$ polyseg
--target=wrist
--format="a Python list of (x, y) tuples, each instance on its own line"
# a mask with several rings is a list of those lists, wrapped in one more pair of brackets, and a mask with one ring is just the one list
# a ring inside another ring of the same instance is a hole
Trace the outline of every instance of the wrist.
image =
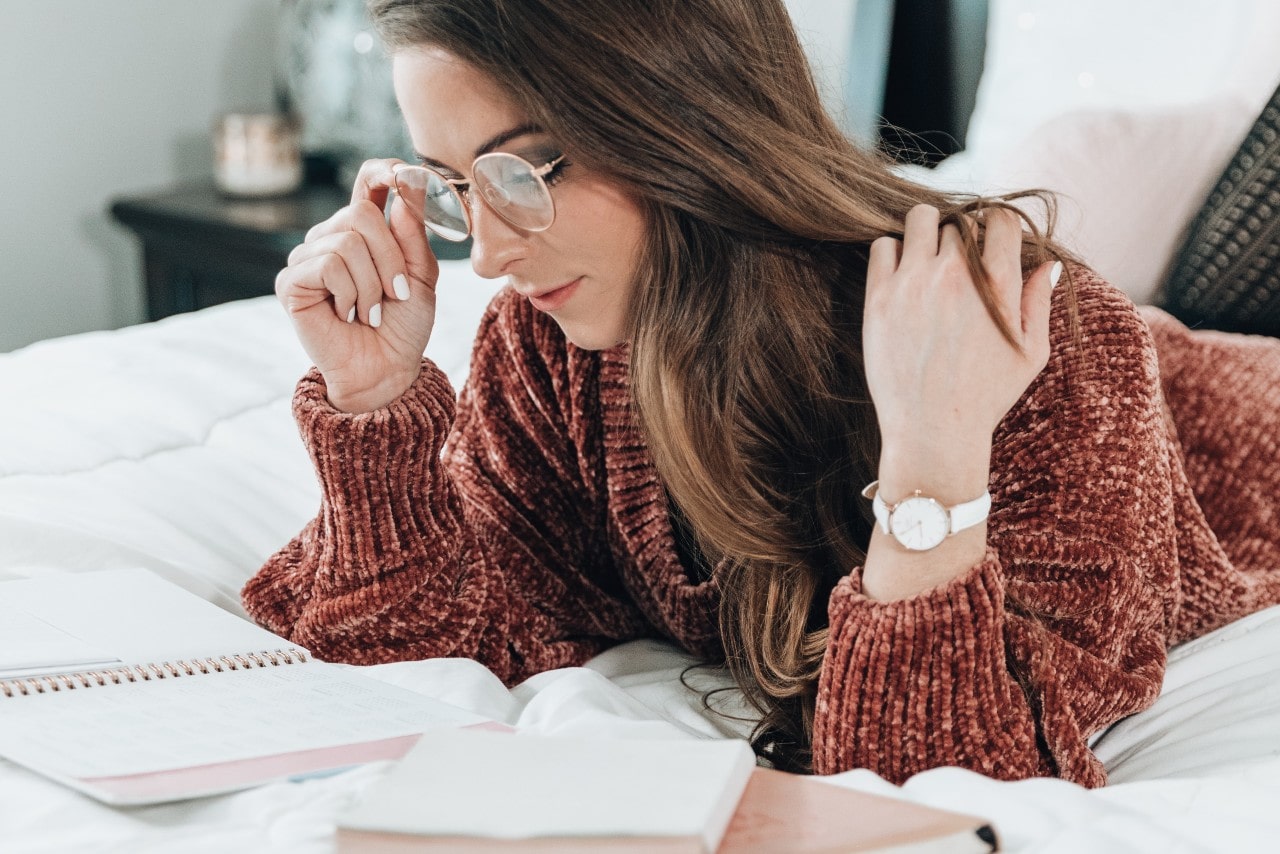
[(991, 446), (989, 441), (966, 444), (957, 443), (942, 449), (901, 445), (886, 445), (882, 451), (878, 468), (879, 491), (886, 501), (893, 503), (906, 497), (918, 490), (945, 504), (953, 504), (971, 500), (986, 492), (990, 477)]
[(987, 526), (984, 522), (947, 539), (935, 549), (924, 552), (916, 552), (905, 549), (890, 534), (885, 534), (875, 527), (861, 575), (861, 590), (869, 598), (882, 601), (905, 599), (948, 584), (983, 560), (987, 550), (986, 538)]
[(385, 376), (372, 386), (348, 384), (336, 377), (325, 376), (327, 399), (334, 408), (344, 413), (355, 414), (371, 412), (385, 407), (405, 393), (417, 379), (421, 367), (416, 364), (411, 372), (400, 372)]

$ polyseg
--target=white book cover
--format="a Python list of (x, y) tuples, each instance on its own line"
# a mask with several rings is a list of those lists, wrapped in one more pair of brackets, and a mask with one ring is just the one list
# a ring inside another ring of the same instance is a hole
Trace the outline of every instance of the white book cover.
[[(343, 844), (343, 831), (408, 835), (441, 840), (463, 849), (466, 840), (557, 841), (546, 850), (568, 850), (576, 840), (591, 848), (608, 848), (610, 841), (642, 840), (683, 842), (690, 850), (715, 851), (756, 765), (751, 747), (742, 740), (603, 740), (466, 730), (427, 733), (397, 765), (370, 787), (357, 805), (339, 819), (339, 842)], [(360, 834), (360, 843), (376, 841)], [(368, 845), (350, 850), (375, 850)]]

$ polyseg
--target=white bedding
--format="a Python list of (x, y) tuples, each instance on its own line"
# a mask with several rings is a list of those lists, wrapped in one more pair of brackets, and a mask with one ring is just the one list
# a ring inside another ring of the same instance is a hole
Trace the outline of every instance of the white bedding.
[[(241, 583), (315, 512), (319, 494), (289, 413), (289, 396), (307, 364), (278, 305), (267, 297), (112, 333), (96, 333), (48, 342), (0, 357), (0, 398), (4, 407), (0, 448), (0, 580), (126, 566), (144, 566), (233, 611)], [(997, 822), (1009, 851), (1274, 851), (1280, 834), (1280, 619), (1275, 608), (1174, 651), (1162, 696), (1154, 708), (1114, 727), (1096, 742), (1114, 783), (1096, 792), (1051, 779), (1002, 784), (953, 767), (919, 774), (898, 789), (865, 770), (840, 776), (843, 783), (987, 816)], [(330, 852), (333, 815), (384, 767), (370, 766), (323, 779), (285, 783), (206, 800), (129, 810), (112, 810), (0, 760), (0, 852)], [(370, 673), (515, 725), (543, 732), (607, 733), (623, 738), (654, 733), (711, 736), (741, 732), (743, 724), (702, 712), (699, 695), (681, 686), (679, 675), (691, 660), (671, 647), (644, 641), (609, 651), (587, 666), (542, 674), (509, 691), (481, 665), (458, 659), (368, 667)], [(465, 374), (470, 338), (494, 286), (474, 278), (464, 261), (446, 264), (441, 287), (441, 325), (428, 349), (458, 383)], [(723, 684), (723, 675), (703, 672), (699, 684)]]

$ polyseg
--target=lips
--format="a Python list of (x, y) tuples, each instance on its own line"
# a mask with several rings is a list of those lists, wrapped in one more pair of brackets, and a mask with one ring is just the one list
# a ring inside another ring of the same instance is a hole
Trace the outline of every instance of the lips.
[(540, 294), (532, 294), (528, 295), (531, 304), (537, 309), (544, 312), (551, 312), (563, 307), (576, 291), (581, 281), (580, 277), (570, 282)]

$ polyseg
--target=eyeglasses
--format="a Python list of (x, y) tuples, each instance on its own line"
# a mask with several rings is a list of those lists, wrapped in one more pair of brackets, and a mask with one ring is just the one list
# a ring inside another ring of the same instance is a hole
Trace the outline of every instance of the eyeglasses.
[(424, 166), (407, 166), (397, 169), (394, 179), (396, 192), (412, 211), (420, 213), (425, 227), (446, 240), (456, 242), (464, 241), (472, 231), (472, 213), (470, 205), (479, 196), (507, 222), (525, 231), (539, 232), (548, 229), (555, 220), (555, 207), (546, 178), (566, 159), (563, 154), (538, 168), (517, 155), (504, 152), (493, 152), (481, 156), (472, 163), (472, 182), (448, 178), (432, 168)]

